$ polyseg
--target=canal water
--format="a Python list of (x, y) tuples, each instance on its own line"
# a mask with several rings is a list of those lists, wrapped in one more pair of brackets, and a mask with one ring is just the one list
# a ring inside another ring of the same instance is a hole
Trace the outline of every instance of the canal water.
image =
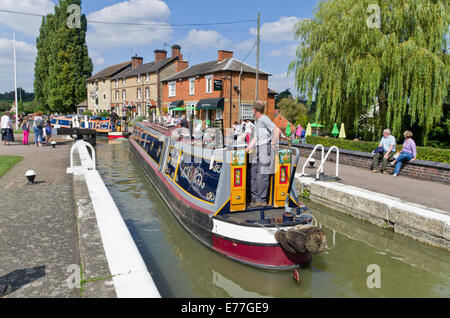
[(209, 249), (188, 234), (171, 213), (134, 159), (126, 144), (109, 144), (105, 141), (99, 141), (96, 148), (98, 169), (115, 201), (142, 255), (162, 296), (171, 298), (224, 297), (257, 298), (262, 297), (296, 297), (300, 298), (317, 297), (450, 297), (450, 257), (447, 252), (428, 246), (381, 228), (366, 223), (310, 202), (304, 202), (313, 210), (317, 223), (327, 235), (328, 247), (322, 254), (314, 256), (311, 266), (306, 269), (300, 269), (300, 284), (293, 280), (292, 271), (282, 272), (265, 271), (235, 262)]

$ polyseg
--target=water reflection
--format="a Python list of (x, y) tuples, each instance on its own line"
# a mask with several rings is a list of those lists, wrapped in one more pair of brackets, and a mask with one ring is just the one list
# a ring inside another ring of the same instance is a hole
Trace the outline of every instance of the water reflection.
[[(300, 270), (300, 286), (292, 278), (292, 272), (273, 272), (261, 270), (240, 264), (210, 250), (189, 235), (178, 222), (159, 196), (135, 161), (126, 144), (109, 144), (100, 141), (97, 146), (98, 168), (104, 180), (117, 204), (136, 243), (163, 297), (450, 297), (449, 271), (450, 259), (447, 252), (436, 249), (309, 202), (307, 204), (314, 212), (317, 223), (326, 233), (329, 245), (323, 254), (315, 256), (311, 268)], [(368, 289), (366, 282), (369, 275), (366, 270), (370, 264), (378, 264), (381, 269), (381, 289)]]

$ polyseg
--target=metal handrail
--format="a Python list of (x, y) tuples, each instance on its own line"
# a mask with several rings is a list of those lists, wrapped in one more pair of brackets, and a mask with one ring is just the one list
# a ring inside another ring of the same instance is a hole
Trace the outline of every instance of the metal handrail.
[(77, 141), (71, 148), (70, 153), (70, 168), (71, 170), (74, 168), (73, 157), (75, 149), (82, 145), (88, 146), (90, 148), (92, 152), (92, 156), (91, 160), (92, 162), (92, 166), (90, 167), (88, 167), (88, 169), (91, 168), (92, 170), (96, 170), (96, 157), (95, 150), (92, 145), (82, 140), (79, 140), (81, 141)]
[(335, 146), (333, 146), (329, 148), (329, 149), (326, 156), (325, 157), (322, 161), (317, 171), (316, 176), (316, 180), (320, 179), (319, 178), (319, 173), (321, 170), (323, 174), (323, 167), (326, 161), (331, 153), (333, 149), (336, 149), (336, 154), (337, 152), (336, 159), (336, 178), (338, 178), (339, 172), (339, 148)]
[[(316, 145), (308, 158), (303, 166), (303, 167), (302, 171), (301, 176), (305, 176), (305, 169), (310, 160), (318, 148), (321, 147), (322, 149), (321, 163), (325, 162), (324, 161), (324, 155), (325, 149), (324, 151), (324, 146), (320, 144), (319, 144), (317, 145)], [(321, 165), (322, 169), (321, 173), (323, 173), (323, 165)], [(317, 172), (319, 173), (320, 171), (320, 166)]]

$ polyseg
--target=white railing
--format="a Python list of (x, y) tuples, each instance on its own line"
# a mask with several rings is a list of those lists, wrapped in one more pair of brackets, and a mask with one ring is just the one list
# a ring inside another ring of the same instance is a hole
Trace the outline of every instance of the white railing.
[[(87, 170), (96, 170), (96, 157), (95, 150), (91, 144), (82, 140), (75, 142), (70, 151), (70, 166), (67, 170), (67, 173), (73, 173), (74, 171)], [(81, 166), (74, 167), (74, 158), (73, 158), (75, 150), (78, 150), (81, 162)], [(88, 153), (86, 146), (90, 148), (92, 153), (92, 158)]]
[[(321, 161), (322, 164), (324, 161), (324, 155), (325, 149), (324, 151), (324, 146), (320, 144), (319, 144), (315, 146), (315, 147), (308, 158), (303, 166), (303, 167), (302, 171), (301, 176), (305, 176), (305, 169), (308, 164), (312, 158), (316, 151), (319, 147), (322, 148)], [(323, 167), (322, 165), (322, 169), (321, 173), (323, 173)], [(318, 173), (320, 170), (319, 168)]]
[(320, 179), (319, 178), (320, 173), (323, 173), (323, 167), (325, 163), (334, 148), (336, 151), (336, 178), (339, 178), (339, 148), (335, 146), (332, 146), (327, 153), (327, 155), (323, 159), (316, 173), (316, 180)]

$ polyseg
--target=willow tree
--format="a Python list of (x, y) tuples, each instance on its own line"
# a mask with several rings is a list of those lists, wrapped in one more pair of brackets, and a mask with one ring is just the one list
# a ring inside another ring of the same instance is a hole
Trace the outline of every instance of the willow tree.
[(450, 69), (450, 61), (447, 49), (449, 37), (449, 2), (445, 0), (329, 0), (319, 2), (313, 18), (300, 21), (294, 28), (295, 36), (300, 43), (297, 49), (296, 58), (289, 66), (289, 72), (294, 74), (299, 93), (308, 96), (308, 100), (317, 102), (317, 120), (322, 120), (330, 129), (335, 122), (342, 122), (356, 130), (361, 115), (372, 112), (375, 117), (375, 132), (380, 132), (383, 127), (390, 127), (398, 137), (404, 127), (418, 126), (422, 127), (425, 140), (431, 127), (441, 119), (443, 114), (443, 102), (448, 93)]

